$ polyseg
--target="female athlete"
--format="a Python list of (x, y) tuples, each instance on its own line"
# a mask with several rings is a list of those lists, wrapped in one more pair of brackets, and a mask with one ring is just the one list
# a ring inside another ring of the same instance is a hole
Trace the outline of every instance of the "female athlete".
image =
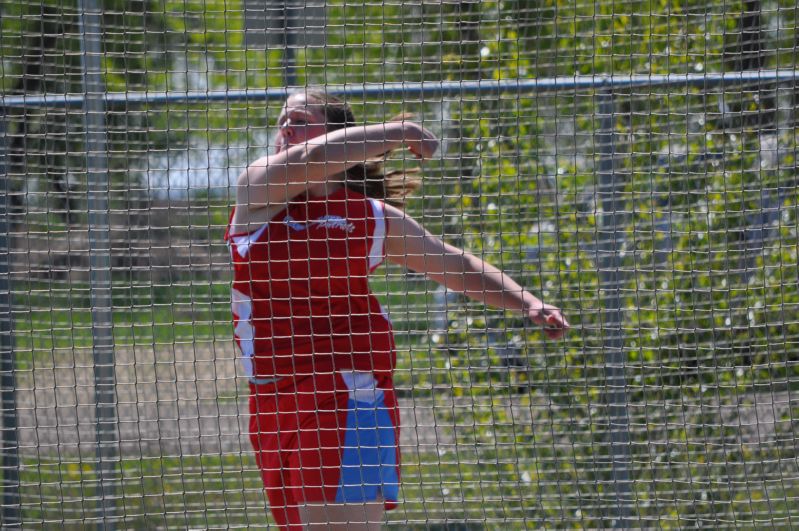
[(250, 386), (250, 436), (273, 516), (283, 529), (378, 529), (385, 511), (397, 505), (399, 490), (399, 415), (392, 380), (396, 354), (391, 322), (369, 289), (367, 275), (387, 259), (488, 305), (521, 312), (544, 329), (549, 338), (559, 338), (570, 325), (557, 307), (545, 304), (495, 267), (431, 235), (398, 206), (414, 182), (406, 173), (385, 173), (379, 161), (390, 152), (404, 147), (421, 160), (432, 158), (440, 143), (432, 133), (412, 121), (401, 120), (359, 127), (348, 104), (317, 90), (291, 94), (279, 115), (275, 153), (256, 160), (238, 177), (235, 205), (226, 236), (233, 261), (232, 311), (236, 338)]

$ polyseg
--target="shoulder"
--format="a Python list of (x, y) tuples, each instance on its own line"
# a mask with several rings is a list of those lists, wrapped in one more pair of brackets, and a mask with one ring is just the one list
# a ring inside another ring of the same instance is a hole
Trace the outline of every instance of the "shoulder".
[(380, 222), (384, 222), (386, 218), (386, 209), (389, 207), (381, 200), (366, 196), (360, 192), (345, 187), (328, 196), (328, 204), (330, 208), (338, 213), (343, 214), (352, 221)]
[(287, 210), (288, 205), (277, 205), (259, 209), (254, 211), (250, 209), (245, 205), (238, 205), (233, 208), (227, 228), (226, 239), (231, 236), (247, 234), (257, 231), (264, 225), (279, 217), (279, 215)]

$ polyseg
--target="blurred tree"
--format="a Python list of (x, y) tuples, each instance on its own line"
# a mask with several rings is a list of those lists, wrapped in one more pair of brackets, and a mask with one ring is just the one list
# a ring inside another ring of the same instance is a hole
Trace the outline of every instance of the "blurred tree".
[[(75, 222), (85, 208), (81, 201), (81, 192), (84, 188), (83, 119), (82, 114), (68, 109), (27, 107), (6, 109), (10, 185), (11, 221), (19, 221), (18, 215), (27, 210), (25, 202), (42, 202), (46, 211), (67, 224)], [(0, 9), (0, 52), (4, 64), (0, 85), (5, 96), (82, 94), (80, 30), (76, 4), (59, 2), (21, 3), (7, 2)], [(156, 3), (140, 0), (132, 1), (108, 0), (103, 3), (103, 44), (106, 87), (110, 91), (147, 89), (152, 72), (166, 64), (165, 43), (169, 38), (164, 29), (164, 16), (158, 13)], [(107, 118), (110, 139), (109, 152), (126, 152), (138, 143), (144, 144), (154, 139), (132, 127), (140, 116), (109, 112)], [(111, 173), (128, 164), (112, 158)], [(151, 39), (152, 35), (161, 35), (161, 39)]]

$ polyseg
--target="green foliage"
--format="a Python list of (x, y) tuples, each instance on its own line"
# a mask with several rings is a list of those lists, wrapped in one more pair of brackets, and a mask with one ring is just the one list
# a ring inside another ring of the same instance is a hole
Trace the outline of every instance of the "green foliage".
[[(412, 200), (408, 211), (436, 233), (502, 267), (545, 300), (562, 306), (575, 328), (563, 342), (551, 342), (519, 317), (458, 300), (449, 306), (441, 329), (429, 317), (438, 309), (431, 284), (391, 267), (378, 273), (373, 286), (396, 323), (399, 352), (397, 384), (404, 399), (429, 400), (452, 437), (434, 453), (406, 458), (403, 487), (408, 504), (391, 518), (414, 521), (501, 521), (506, 527), (611, 527), (615, 505), (606, 370), (614, 319), (619, 318), (631, 431), (632, 493), (641, 526), (708, 527), (732, 521), (757, 527), (766, 512), (777, 520), (791, 514), (795, 488), (777, 479), (796, 477), (792, 430), (796, 413), (787, 397), (787, 418), (774, 420), (774, 438), (762, 442), (722, 415), (760, 396), (796, 387), (799, 290), (799, 198), (796, 175), (797, 138), (794, 88), (759, 83), (739, 86), (635, 88), (614, 91), (611, 120), (603, 120), (601, 76), (729, 72), (741, 68), (753, 54), (761, 68), (796, 69), (796, 5), (787, 0), (760, 3), (756, 29), (746, 25), (753, 2), (508, 0), (476, 2), (409, 3), (327, 2), (327, 45), (296, 50), (297, 82), (312, 85), (378, 84), (388, 82), (503, 80), (595, 75), (598, 87), (543, 94), (494, 93), (447, 98), (443, 105), (413, 96), (380, 103), (352, 101), (365, 120), (382, 120), (407, 110), (438, 126), (450, 149), (441, 160), (428, 165), (423, 197)], [(205, 1), (128, 4), (105, 0), (105, 83), (110, 91), (263, 89), (282, 86), (284, 49), (247, 50), (240, 2)], [(280, 104), (247, 103), (172, 103), (108, 113), (114, 209), (125, 211), (147, 204), (148, 156), (195, 148), (243, 146), (247, 157), (265, 151), (265, 133)], [(114, 279), (115, 341), (121, 346), (230, 338), (226, 279), (196, 271), (156, 280), (118, 272)], [(45, 4), (3, 4), (0, 40), (3, 94), (81, 92), (75, 6)], [(32, 310), (15, 323), (21, 370), (57, 350), (89, 347), (91, 315), (86, 283), (34, 285), (14, 287), (15, 303)], [(27, 154), (10, 169), (17, 179), (44, 182), (85, 172), (81, 113), (31, 111), (10, 116), (13, 155)], [(204, 215), (173, 219), (172, 241), (220, 241), (228, 190), (207, 190), (190, 198)], [(163, 469), (132, 468), (140, 490), (180, 491), (163, 475), (191, 476), (193, 469), (163, 462)], [(189, 507), (167, 503), (148, 509), (146, 498), (131, 514), (162, 511), (191, 516), (184, 521), (135, 521), (135, 525), (214, 525)], [(59, 206), (51, 205), (28, 217), (34, 230), (62, 230), (75, 220), (58, 220)], [(27, 56), (47, 59), (38, 78)], [(145, 477), (161, 477), (162, 485), (145, 484)], [(86, 187), (79, 178), (73, 189), (78, 196)], [(43, 203), (61, 196), (41, 192)], [(616, 212), (604, 211), (611, 194)], [(54, 484), (32, 476), (28, 484)]]

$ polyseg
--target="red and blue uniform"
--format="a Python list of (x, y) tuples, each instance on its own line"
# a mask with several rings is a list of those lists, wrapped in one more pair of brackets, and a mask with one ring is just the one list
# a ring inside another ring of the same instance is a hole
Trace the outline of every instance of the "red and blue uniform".
[(399, 417), (392, 381), (396, 353), (391, 322), (368, 286), (368, 275), (384, 261), (387, 224), (382, 203), (343, 187), (324, 198), (296, 197), (270, 221), (244, 234), (226, 234), (233, 262), (232, 308), (236, 342), (241, 350), (244, 372), (250, 379), (250, 434), (272, 511), (280, 526), (300, 526), (298, 506), (307, 503), (361, 503), (383, 499), (388, 509), (396, 505), (399, 486)]

